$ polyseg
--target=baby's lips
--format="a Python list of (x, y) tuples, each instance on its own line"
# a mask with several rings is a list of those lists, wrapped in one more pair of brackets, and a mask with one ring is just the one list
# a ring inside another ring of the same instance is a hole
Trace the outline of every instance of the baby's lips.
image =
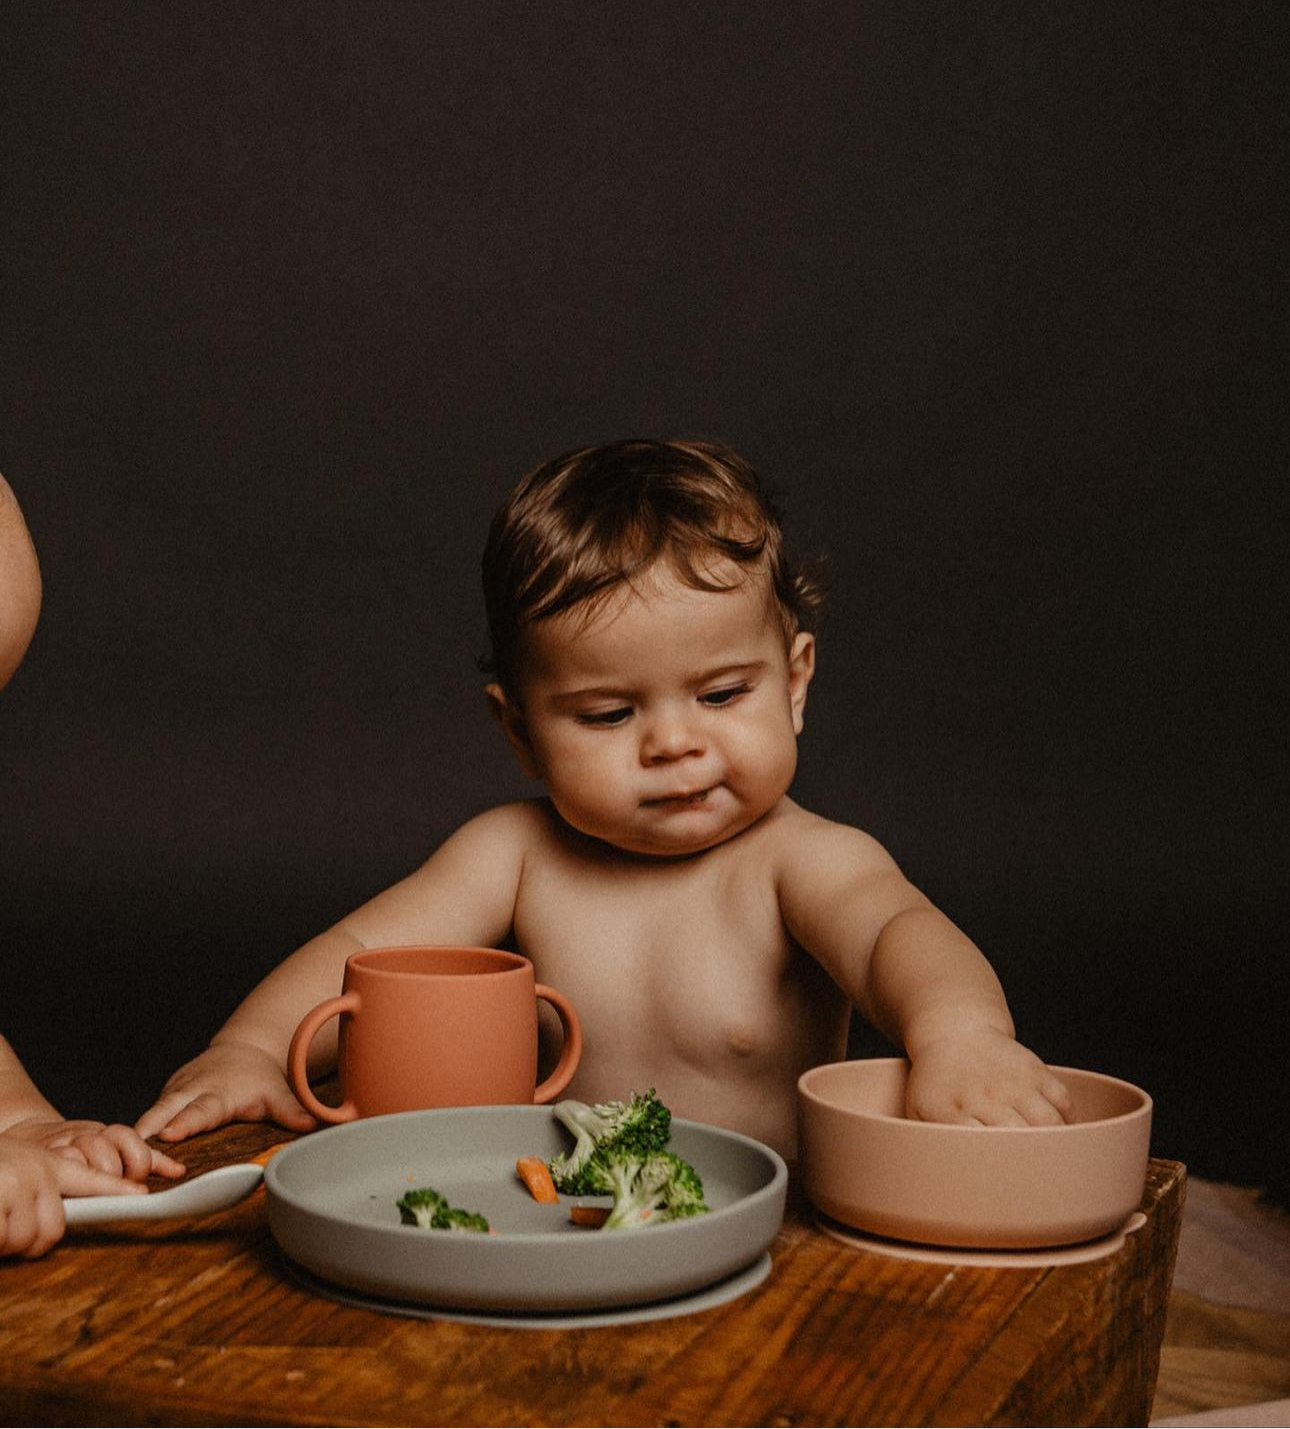
[(656, 806), (706, 802), (715, 786), (709, 785), (690, 789), (671, 792), (648, 798), (644, 801), (648, 806)]

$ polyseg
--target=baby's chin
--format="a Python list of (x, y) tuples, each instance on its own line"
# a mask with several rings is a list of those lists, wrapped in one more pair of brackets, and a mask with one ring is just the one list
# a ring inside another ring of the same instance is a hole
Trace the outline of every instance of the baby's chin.
[(760, 812), (716, 822), (699, 818), (669, 820), (664, 828), (610, 828), (583, 826), (560, 811), (566, 823), (588, 838), (617, 852), (635, 857), (660, 861), (683, 859), (708, 851), (737, 837), (760, 818)]

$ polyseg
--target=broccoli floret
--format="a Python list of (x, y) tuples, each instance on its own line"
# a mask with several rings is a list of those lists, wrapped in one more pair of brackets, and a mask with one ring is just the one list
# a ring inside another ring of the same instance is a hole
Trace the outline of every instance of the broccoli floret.
[(656, 1151), (642, 1157), (619, 1147), (611, 1147), (592, 1158), (600, 1165), (614, 1197), (614, 1205), (603, 1226), (605, 1230), (640, 1228), (647, 1225), (708, 1212), (700, 1177), (691, 1165), (670, 1152)]
[(487, 1219), (482, 1215), (451, 1206), (445, 1197), (434, 1188), (424, 1187), (408, 1191), (397, 1203), (402, 1223), (429, 1229), (488, 1233), (490, 1229)]
[(432, 1228), (457, 1232), (473, 1232), (488, 1233), (490, 1229), (489, 1222), (482, 1214), (470, 1212), (455, 1207), (445, 1206), (432, 1220)]
[(448, 1204), (445, 1199), (436, 1189), (425, 1187), (408, 1191), (397, 1203), (402, 1223), (430, 1228), (435, 1214)]
[(701, 1180), (692, 1166), (664, 1148), (670, 1135), (671, 1113), (652, 1089), (644, 1095), (633, 1093), (629, 1099), (591, 1105), (568, 1099), (552, 1108), (557, 1118), (576, 1139), (572, 1151), (554, 1157), (548, 1166), (558, 1190), (570, 1195), (611, 1194), (615, 1201), (603, 1229), (631, 1228), (707, 1212)]
[(556, 1118), (575, 1136), (575, 1146), (569, 1153), (558, 1155), (548, 1164), (553, 1180), (560, 1191), (573, 1195), (608, 1193), (611, 1189), (602, 1167), (595, 1163), (596, 1153), (619, 1147), (642, 1158), (666, 1146), (670, 1131), (671, 1113), (651, 1088), (646, 1094), (633, 1093), (628, 1100), (612, 1101), (591, 1105), (569, 1098), (552, 1107)]
[(702, 1182), (698, 1173), (691, 1164), (668, 1153), (662, 1153), (669, 1156), (674, 1171), (664, 1190), (666, 1205), (666, 1219), (679, 1219), (706, 1213), (710, 1210), (705, 1201)]

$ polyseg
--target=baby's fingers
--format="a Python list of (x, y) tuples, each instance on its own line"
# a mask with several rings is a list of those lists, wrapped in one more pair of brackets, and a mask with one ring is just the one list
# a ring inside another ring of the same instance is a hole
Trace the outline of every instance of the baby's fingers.
[(23, 1201), (6, 1211), (0, 1206), (0, 1255), (20, 1255), (33, 1260), (44, 1254), (62, 1237), (64, 1226), (60, 1204), (56, 1198), (43, 1197), (33, 1201)]
[(1071, 1122), (1075, 1120), (1074, 1100), (1068, 1086), (1057, 1076), (1049, 1070), (1040, 1081), (1039, 1088), (1040, 1093), (1049, 1106), (1056, 1111), (1061, 1122)]
[(146, 1188), (137, 1183), (115, 1175), (108, 1174), (70, 1158), (58, 1157), (55, 1172), (57, 1188), (61, 1196), (117, 1195), (135, 1195), (146, 1194)]
[(59, 1148), (60, 1155), (76, 1157), (93, 1169), (114, 1176), (121, 1176), (123, 1167), (121, 1156), (111, 1140), (101, 1132), (89, 1132), (76, 1135), (65, 1147)]
[(1017, 1109), (1020, 1115), (1022, 1124), (1033, 1126), (1061, 1126), (1065, 1121), (1060, 1111), (1050, 1102), (1037, 1093), (1018, 1100)]
[(307, 1132), (316, 1128), (318, 1124), (316, 1118), (304, 1109), (292, 1094), (285, 1090), (278, 1092), (271, 1092), (264, 1098), (264, 1109), (266, 1117), (287, 1129), (300, 1132)]
[(160, 1151), (150, 1147), (151, 1159), (150, 1171), (145, 1174), (158, 1175), (171, 1179), (176, 1179), (186, 1175), (187, 1168), (184, 1164)]
[(1018, 1089), (1006, 1108), (1008, 1117), (992, 1120), (995, 1125), (1060, 1126), (1070, 1120), (1071, 1100), (1064, 1084), (1049, 1074), (1034, 1087), (1023, 1087)]
[(181, 1163), (149, 1146), (134, 1129), (120, 1124), (113, 1124), (105, 1127), (100, 1135), (111, 1147), (117, 1159), (122, 1174), (132, 1180), (141, 1181), (154, 1174), (174, 1178), (184, 1175), (185, 1168)]
[(153, 1136), (165, 1142), (176, 1142), (223, 1124), (229, 1118), (222, 1100), (212, 1093), (204, 1092), (195, 1096), (179, 1093), (163, 1098), (136, 1122), (135, 1129), (141, 1138)]
[(1026, 1119), (1019, 1110), (1009, 1104), (992, 1102), (978, 1107), (974, 1115), (967, 1119), (968, 1123), (991, 1127), (1022, 1127), (1028, 1124)]
[(161, 1129), (188, 1100), (183, 1094), (171, 1095), (163, 1095), (137, 1119), (134, 1125), (135, 1132), (143, 1139), (157, 1135)]

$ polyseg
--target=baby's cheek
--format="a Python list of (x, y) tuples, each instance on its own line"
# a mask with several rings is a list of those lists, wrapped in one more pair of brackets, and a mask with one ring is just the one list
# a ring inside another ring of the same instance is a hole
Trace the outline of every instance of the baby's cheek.
[(548, 782), (547, 792), (558, 813), (569, 826), (590, 837), (605, 838), (616, 830), (622, 817), (621, 800), (615, 797), (618, 788), (608, 774), (592, 764), (579, 769), (577, 779)]

